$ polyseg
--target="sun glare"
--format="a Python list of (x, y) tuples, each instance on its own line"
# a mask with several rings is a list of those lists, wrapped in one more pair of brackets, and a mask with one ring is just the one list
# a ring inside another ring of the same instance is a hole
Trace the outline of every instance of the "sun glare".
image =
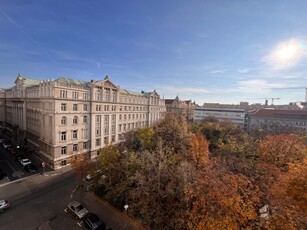
[(286, 59), (290, 59), (295, 56), (296, 52), (297, 54), (298, 46), (295, 44), (288, 44), (282, 47), (278, 50), (277, 51), (277, 56), (280, 58), (285, 60)]
[(266, 61), (272, 68), (276, 70), (289, 68), (295, 66), (306, 54), (306, 52), (302, 42), (304, 42), (296, 39), (292, 39), (285, 42), (279, 44), (272, 50), (268, 56), (266, 56)]

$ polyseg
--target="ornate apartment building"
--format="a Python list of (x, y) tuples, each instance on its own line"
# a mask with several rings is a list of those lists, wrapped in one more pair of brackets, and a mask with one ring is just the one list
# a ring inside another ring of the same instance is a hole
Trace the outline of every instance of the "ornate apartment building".
[(190, 100), (180, 100), (178, 96), (177, 95), (175, 99), (165, 99), (166, 111), (172, 113), (185, 116), (187, 120), (192, 120), (193, 118), (194, 113), (195, 109), (195, 103), (194, 103)]
[(120, 88), (111, 82), (107, 75), (102, 81), (96, 81), (86, 82), (63, 77), (53, 80), (35, 80), (18, 75), (14, 87), (0, 91), (0, 124), (2, 131), (4, 130), (6, 137), (11, 137), (11, 141), (17, 145), (23, 145), (29, 148), (38, 150), (41, 158), (50, 166), (56, 169), (69, 163), (71, 158), (79, 154), (88, 153), (94, 159), (97, 155), (97, 150), (112, 143), (119, 143), (125, 139), (125, 133), (136, 129), (150, 126), (157, 121), (162, 118), (166, 110), (165, 101), (160, 97), (156, 91), (150, 92), (134, 92)]

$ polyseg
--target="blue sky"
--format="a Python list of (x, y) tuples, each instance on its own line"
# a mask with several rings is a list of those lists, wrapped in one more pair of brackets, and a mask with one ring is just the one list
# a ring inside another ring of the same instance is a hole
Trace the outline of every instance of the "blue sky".
[(177, 96), (182, 99), (193, 99), (199, 104), (206, 102), (235, 103), (246, 100), (251, 103), (264, 102), (264, 97), (277, 97), (276, 104), (304, 100), (307, 81), (307, 0), (301, 0), (138, 0), (90, 0), (86, 1), (70, 0), (2, 0), (0, 4), (0, 88), (12, 87), (18, 74), (37, 79), (54, 79), (64, 76), (86, 81), (103, 79), (107, 74), (115, 84), (123, 88), (136, 91), (151, 91), (155, 88), (158, 93), (166, 98), (173, 98)]

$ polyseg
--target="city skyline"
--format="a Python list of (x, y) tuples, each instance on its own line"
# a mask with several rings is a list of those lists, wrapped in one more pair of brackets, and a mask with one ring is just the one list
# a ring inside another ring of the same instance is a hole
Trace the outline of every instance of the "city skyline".
[(281, 98), (274, 104), (284, 104), (295, 101), (304, 101), (307, 78), (307, 71), (304, 67), (307, 63), (307, 54), (306, 45), (307, 35), (306, 20), (307, 2), (303, 1), (240, 1), (233, 2), (227, 1), (157, 1), (145, 2), (137, 0), (131, 2), (121, 1), (93, 1), (89, 2), (77, 1), (54, 1), (50, 2), (32, 1), (14, 1), (3, 1), (0, 7), (0, 80), (0, 88), (12, 87), (18, 73), (26, 77), (42, 80), (51, 78), (56, 79), (62, 76), (85, 81), (101, 80), (107, 75), (122, 88), (138, 91), (150, 91), (157, 90), (161, 97), (170, 98), (190, 99), (199, 104), (206, 102), (229, 103), (238, 103), (242, 101), (264, 103), (264, 99), (258, 101), (251, 98)]

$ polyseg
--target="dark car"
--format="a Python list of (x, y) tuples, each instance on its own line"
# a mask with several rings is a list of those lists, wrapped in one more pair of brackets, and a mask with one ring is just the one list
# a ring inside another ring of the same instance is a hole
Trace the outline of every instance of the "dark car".
[(7, 150), (8, 152), (14, 155), (17, 153), (16, 148), (14, 148), (10, 146), (7, 148)]
[(26, 165), (25, 164), (24, 168), (26, 171), (32, 173), (37, 171), (37, 168), (31, 163)]
[(84, 218), (83, 220), (84, 224), (88, 229), (97, 230), (104, 230), (106, 229), (106, 225), (105, 224), (96, 214), (92, 213), (88, 213)]

